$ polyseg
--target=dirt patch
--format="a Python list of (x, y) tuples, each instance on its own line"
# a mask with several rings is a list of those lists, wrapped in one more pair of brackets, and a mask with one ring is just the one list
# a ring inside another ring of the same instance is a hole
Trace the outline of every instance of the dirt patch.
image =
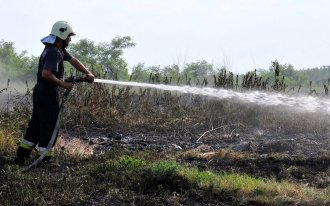
[(84, 156), (88, 156), (93, 154), (94, 152), (94, 145), (88, 144), (89, 143), (81, 139), (72, 137), (64, 136), (59, 136), (55, 147), (56, 150), (65, 150), (66, 153), (71, 154), (75, 154)]
[[(79, 145), (89, 145), (82, 148), (88, 148), (92, 150), (94, 154), (101, 154), (107, 151), (111, 151), (112, 147), (121, 148), (127, 151), (136, 151), (149, 150), (164, 153), (176, 152), (180, 154), (178, 160), (182, 162), (197, 166), (201, 169), (211, 169), (217, 171), (223, 171), (245, 173), (256, 177), (273, 178), (280, 180), (288, 180), (294, 182), (298, 182), (321, 188), (327, 187), (330, 182), (329, 174), (330, 176), (329, 134), (298, 133), (292, 134), (269, 130), (238, 128), (236, 131), (229, 134), (223, 132), (211, 133), (200, 138), (202, 136), (186, 136), (159, 134), (155, 132), (132, 134), (128, 134), (118, 131), (101, 131), (85, 132), (84, 135), (76, 136), (76, 140), (80, 141)], [(75, 134), (68, 135), (63, 135), (64, 139)]]

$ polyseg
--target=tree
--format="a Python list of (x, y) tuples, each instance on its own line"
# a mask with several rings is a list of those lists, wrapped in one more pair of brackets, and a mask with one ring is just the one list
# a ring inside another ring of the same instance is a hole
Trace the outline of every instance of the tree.
[(0, 64), (2, 72), (2, 74), (8, 77), (9, 78), (16, 78), (28, 80), (34, 76), (37, 70), (37, 65), (38, 61), (36, 57), (28, 57), (27, 55), (27, 51), (23, 51), (19, 54), (17, 54), (15, 50), (14, 43), (12, 42), (6, 42), (2, 40), (0, 42)]
[(126, 61), (122, 57), (123, 53), (123, 49), (128, 48), (135, 46), (135, 44), (128, 35), (124, 37), (117, 37), (113, 39), (111, 43), (99, 43), (97, 46), (93, 41), (85, 39), (80, 40), (78, 43), (71, 45), (69, 50), (73, 55), (78, 57), (85, 65), (89, 66), (92, 71), (98, 76), (107, 77), (113, 79), (123, 79), (127, 80), (129, 76), (128, 71), (127, 65)]
[(69, 49), (71, 53), (81, 61), (81, 62), (92, 70), (92, 72), (98, 76), (103, 76), (104, 72), (100, 66), (98, 57), (100, 52), (97, 45), (92, 41), (87, 39), (83, 39), (81, 40), (75, 44), (71, 44)]
[(164, 67), (161, 72), (162, 76), (169, 78), (169, 83), (171, 83), (173, 79), (176, 83), (179, 80), (180, 70), (179, 66), (176, 64), (172, 64), (174, 65), (166, 66)]
[[(295, 70), (293, 66), (291, 64), (287, 65), (283, 65), (279, 63), (275, 59), (267, 72), (267, 70), (258, 70), (258, 73), (265, 79), (269, 78), (269, 83), (272, 84), (276, 84), (276, 79), (278, 84), (283, 78), (284, 76), (285, 80), (285, 84), (290, 87), (297, 87), (301, 85), (305, 86), (309, 84), (308, 76), (303, 72), (305, 71), (299, 71)], [(274, 79), (274, 75), (275, 73), (275, 77)]]
[(97, 47), (100, 51), (100, 63), (102, 67), (107, 74), (108, 77), (114, 79), (128, 79), (129, 75), (126, 61), (122, 58), (123, 50), (123, 49), (133, 47), (135, 46), (135, 44), (129, 36), (124, 36), (126, 37), (118, 37), (114, 38), (110, 44), (108, 43), (102, 43)]
[(150, 75), (150, 71), (145, 67), (143, 63), (138, 63), (138, 65), (134, 66), (132, 69), (132, 74), (131, 72), (132, 80), (135, 81), (144, 82), (148, 82), (149, 77)]
[(185, 75), (188, 77), (190, 77), (194, 80), (201, 79), (208, 75), (213, 73), (213, 65), (208, 63), (204, 60), (200, 61), (198, 61), (194, 63), (186, 64), (186, 66), (184, 70), (183, 71), (183, 75)]

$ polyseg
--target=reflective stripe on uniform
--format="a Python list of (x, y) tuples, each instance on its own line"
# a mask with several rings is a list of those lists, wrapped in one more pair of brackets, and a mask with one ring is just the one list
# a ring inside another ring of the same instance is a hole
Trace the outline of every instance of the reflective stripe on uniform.
[[(51, 148), (46, 154), (45, 156), (54, 156), (54, 148)], [(38, 155), (41, 155), (43, 152), (47, 150), (47, 148), (45, 147), (39, 147), (39, 150)]]
[(21, 142), (19, 146), (20, 147), (21, 147), (28, 150), (32, 150), (35, 146), (36, 144), (32, 142), (28, 141), (24, 139), (22, 140), (21, 141)]

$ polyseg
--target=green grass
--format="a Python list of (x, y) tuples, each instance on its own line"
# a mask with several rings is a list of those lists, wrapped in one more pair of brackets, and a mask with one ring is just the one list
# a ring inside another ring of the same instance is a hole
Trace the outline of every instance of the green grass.
[[(329, 189), (322, 190), (311, 188), (301, 184), (297, 184), (286, 182), (278, 182), (272, 179), (261, 179), (238, 173), (215, 172), (208, 170), (202, 171), (197, 168), (178, 163), (172, 160), (150, 158), (141, 153), (132, 154), (130, 155), (119, 152), (114, 152), (117, 154), (105, 154), (97, 157), (93, 156), (88, 158), (76, 157), (71, 157), (71, 161), (57, 166), (50, 166), (23, 173), (16, 166), (6, 165), (2, 168), (0, 173), (1, 177), (0, 200), (4, 205), (41, 205), (76, 204), (87, 203), (98, 198), (108, 199), (113, 198), (113, 192), (116, 191), (116, 198), (123, 198), (124, 193), (130, 193), (149, 194), (161, 190), (183, 191), (186, 193), (191, 193), (197, 190), (203, 191), (211, 197), (215, 195), (219, 197), (231, 197), (244, 202), (257, 202), (268, 205), (278, 205), (286, 203), (309, 203), (313, 204), (330, 203)], [(62, 154), (62, 159), (67, 154)]]

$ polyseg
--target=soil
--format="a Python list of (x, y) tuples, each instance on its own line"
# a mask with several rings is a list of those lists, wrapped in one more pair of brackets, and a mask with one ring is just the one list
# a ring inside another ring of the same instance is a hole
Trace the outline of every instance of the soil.
[[(299, 133), (295, 133), (291, 134), (287, 132), (278, 130), (274, 131), (266, 130), (255, 128), (238, 128), (229, 134), (220, 131), (214, 132), (209, 132), (205, 135), (195, 136), (186, 136), (159, 134), (152, 132), (148, 133), (128, 134), (118, 131), (99, 131), (87, 132), (83, 135), (78, 135), (81, 140), (89, 145), (93, 148), (93, 154), (99, 154), (111, 150), (114, 146), (129, 151), (151, 150), (160, 153), (167, 153), (176, 152), (183, 155), (179, 155), (179, 161), (197, 166), (201, 169), (211, 169), (217, 171), (224, 171), (244, 173), (257, 177), (274, 178), (278, 180), (287, 180), (300, 183), (319, 188), (324, 188), (328, 186), (330, 182), (329, 173), (330, 158), (329, 151), (329, 134)], [(241, 155), (241, 158), (219, 158), (218, 153), (224, 150), (238, 156)], [(77, 136), (77, 134), (65, 134), (71, 136)], [(186, 154), (195, 154), (193, 155), (185, 155)]]

